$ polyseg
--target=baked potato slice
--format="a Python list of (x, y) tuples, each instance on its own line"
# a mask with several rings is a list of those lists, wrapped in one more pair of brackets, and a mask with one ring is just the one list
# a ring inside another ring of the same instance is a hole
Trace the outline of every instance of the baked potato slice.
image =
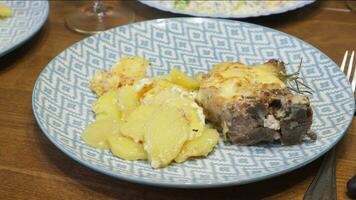
[(191, 140), (188, 140), (184, 145), (182, 149), (178, 155), (175, 159), (176, 162), (180, 163), (186, 161), (188, 158), (202, 156), (206, 156), (211, 152), (218, 142), (219, 136), (218, 132), (214, 129), (210, 129), (206, 128), (199, 137), (197, 137)]
[(143, 144), (134, 142), (132, 139), (124, 136), (118, 135), (112, 135), (114, 136), (110, 136), (108, 140), (110, 147), (111, 152), (116, 156), (123, 159), (128, 160), (146, 160), (147, 158), (147, 154), (143, 148)]
[(95, 121), (87, 126), (84, 130), (82, 136), (82, 138), (86, 144), (99, 149), (109, 149), (110, 145), (108, 139), (112, 136), (116, 136), (120, 135), (120, 127), (118, 122), (112, 119), (108, 118), (104, 119), (103, 119)]
[(168, 106), (162, 106), (159, 111), (155, 113), (146, 124), (146, 130), (144, 133), (144, 148), (148, 154), (148, 158), (153, 168), (157, 168), (164, 167), (170, 164), (177, 156), (181, 150), (183, 145), (189, 137), (190, 130), (187, 121), (184, 117), (183, 111), (174, 107)]

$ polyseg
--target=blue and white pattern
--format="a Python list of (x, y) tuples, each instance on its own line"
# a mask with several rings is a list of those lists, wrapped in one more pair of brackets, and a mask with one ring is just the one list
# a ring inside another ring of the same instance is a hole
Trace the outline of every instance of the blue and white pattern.
[(39, 1), (20, 1), (9, 0), (5, 1), (0, 1), (0, 3), (4, 4), (10, 7), (13, 11), (13, 16), (0, 21), (0, 56), (4, 55), (26, 41), (30, 38), (42, 27), (48, 16), (49, 11), (49, 7), (48, 2), (43, 0)]
[[(213, 187), (249, 183), (282, 174), (302, 166), (318, 158), (341, 139), (351, 121), (354, 111), (354, 100), (350, 85), (336, 64), (319, 50), (297, 38), (275, 30), (252, 24), (226, 20), (195, 18), (172, 18), (141, 22), (115, 28), (87, 38), (71, 46), (52, 60), (39, 76), (33, 91), (33, 110), (38, 123), (44, 133), (58, 148), (77, 161), (93, 169), (112, 176), (135, 182), (170, 187)], [(81, 134), (85, 126), (93, 120), (91, 105), (96, 97), (89, 89), (88, 82), (97, 70), (108, 70), (123, 55), (138, 55), (151, 61), (150, 75), (167, 74), (174, 65), (191, 75), (209, 70), (213, 64), (225, 61), (240, 61), (247, 64), (261, 63), (273, 58), (285, 61), (290, 72), (295, 71), (300, 59), (303, 58), (302, 74), (306, 82), (315, 92), (311, 99), (314, 116), (312, 130), (318, 134), (317, 142), (305, 141), (302, 145), (284, 146), (275, 144), (251, 146), (239, 146), (220, 143), (207, 158), (193, 160), (180, 164), (175, 164), (163, 169), (152, 169), (147, 161), (125, 161), (113, 156), (109, 151), (103, 151), (89, 147), (82, 141)]]
[(272, 10), (271, 11), (267, 10), (260, 12), (243, 13), (239, 13), (238, 11), (231, 13), (231, 11), (228, 13), (220, 13), (218, 14), (214, 12), (214, 13), (205, 12), (203, 13), (198, 13), (194, 11), (190, 10), (185, 10), (176, 8), (167, 6), (169, 5), (163, 4), (159, 1), (161, 0), (137, 0), (140, 2), (146, 5), (160, 10), (169, 12), (177, 14), (182, 14), (200, 17), (226, 18), (242, 18), (257, 17), (283, 13), (297, 9), (303, 7), (312, 3), (316, 1), (314, 0), (301, 0), (297, 3), (292, 5), (285, 6), (278, 9)]

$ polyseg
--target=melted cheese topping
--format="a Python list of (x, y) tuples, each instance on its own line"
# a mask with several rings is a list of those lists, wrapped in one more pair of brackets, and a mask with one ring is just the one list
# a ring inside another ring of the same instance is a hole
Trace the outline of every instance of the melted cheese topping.
[(270, 64), (257, 65), (251, 66), (247, 66), (240, 63), (222, 63), (214, 66), (214, 68), (203, 80), (201, 84), (201, 88), (206, 89), (217, 89), (218, 95), (225, 98), (238, 98), (250, 96), (256, 96), (262, 91), (273, 88), (276, 89), (285, 87), (285, 84), (278, 78), (278, 74), (275, 67)]

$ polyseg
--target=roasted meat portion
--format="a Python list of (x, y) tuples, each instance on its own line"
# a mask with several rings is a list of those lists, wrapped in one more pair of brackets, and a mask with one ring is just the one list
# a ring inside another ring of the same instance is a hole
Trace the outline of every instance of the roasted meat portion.
[(271, 60), (266, 63), (259, 65), (248, 66), (235, 62), (218, 64), (207, 74), (203, 76), (198, 94), (199, 103), (204, 107), (207, 118), (209, 120), (218, 126), (232, 143), (244, 145), (251, 145), (263, 142), (271, 142), (276, 140), (280, 140), (282, 144), (291, 145), (300, 143), (306, 134), (307, 136), (311, 126), (313, 114), (308, 97), (304, 95), (291, 92), (282, 80), (286, 80), (282, 76), (286, 74), (283, 62), (275, 60)]

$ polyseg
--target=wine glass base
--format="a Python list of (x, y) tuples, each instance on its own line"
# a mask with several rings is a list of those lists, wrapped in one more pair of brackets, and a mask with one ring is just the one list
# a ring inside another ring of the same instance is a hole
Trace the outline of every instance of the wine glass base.
[(105, 15), (101, 16), (93, 12), (93, 6), (87, 6), (82, 8), (78, 11), (66, 17), (65, 21), (68, 28), (74, 31), (85, 34), (94, 34), (118, 26), (127, 24), (135, 21), (135, 15), (133, 11), (127, 8), (111, 5), (107, 5)]

